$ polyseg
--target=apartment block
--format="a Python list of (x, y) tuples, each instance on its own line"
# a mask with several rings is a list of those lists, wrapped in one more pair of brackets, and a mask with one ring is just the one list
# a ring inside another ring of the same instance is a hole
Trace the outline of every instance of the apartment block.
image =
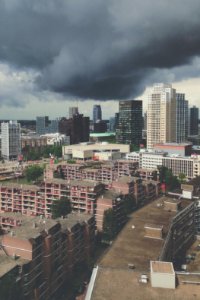
[(135, 172), (138, 166), (137, 162), (125, 160), (116, 160), (118, 161), (106, 162), (96, 162), (74, 163), (63, 163), (56, 166), (47, 166), (45, 173), (45, 179), (52, 179), (55, 171), (59, 177), (60, 176), (68, 180), (74, 179), (85, 180), (93, 180), (103, 182), (105, 185), (115, 180), (119, 177), (124, 176), (132, 176)]
[(117, 192), (113, 189), (112, 189), (108, 191), (104, 191), (104, 192), (97, 200), (95, 217), (96, 221), (96, 226), (98, 231), (102, 231), (103, 229), (104, 212), (109, 209), (112, 209), (117, 222), (118, 227), (120, 230), (125, 223), (127, 219), (127, 218), (124, 211), (124, 202), (122, 194)]
[(51, 207), (56, 200), (62, 197), (66, 197), (70, 200), (71, 206), (73, 211), (84, 212), (94, 214), (94, 209), (96, 198), (100, 195), (104, 188), (104, 185), (98, 182), (92, 181), (87, 181), (71, 180), (67, 183), (66, 180), (58, 179), (54, 179), (52, 180), (47, 180), (41, 184), (41, 192), (45, 195), (46, 213), (47, 216), (51, 216)]
[[(73, 276), (73, 269), (76, 264), (80, 262), (87, 261), (93, 252), (94, 246), (94, 234), (95, 226), (94, 219), (91, 215), (83, 214), (80, 215), (72, 214), (65, 219), (50, 220), (39, 217), (27, 217), (17, 214), (4, 213), (1, 217), (0, 225), (1, 225), (2, 217), (8, 221), (10, 218), (10, 223), (19, 225), (16, 227), (11, 225), (9, 228), (9, 233), (3, 235), (1, 242), (1, 248), (6, 256), (14, 258), (14, 262), (18, 269), (16, 276), (20, 282), (23, 299), (33, 299), (37, 300), (44, 299), (51, 299), (55, 296), (58, 289), (65, 283), (69, 276)], [(0, 275), (1, 269), (6, 266), (0, 265)]]

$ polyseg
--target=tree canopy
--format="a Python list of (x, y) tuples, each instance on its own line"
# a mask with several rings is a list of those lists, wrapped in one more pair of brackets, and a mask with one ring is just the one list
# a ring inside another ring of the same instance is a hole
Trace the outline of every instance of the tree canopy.
[(173, 175), (172, 170), (167, 168), (168, 167), (163, 166), (159, 166), (158, 168), (159, 172), (159, 179), (161, 183), (166, 183), (168, 189), (174, 189), (180, 187), (180, 185), (179, 181), (177, 177)]
[(25, 175), (27, 179), (27, 181), (34, 181), (38, 179), (43, 173), (43, 168), (38, 165), (32, 165), (28, 167), (27, 167), (25, 171)]
[(30, 146), (26, 146), (23, 150), (22, 152), (25, 159), (28, 160), (37, 160), (41, 158), (49, 158), (50, 154), (58, 158), (62, 157), (62, 146), (60, 145), (50, 145), (40, 148), (31, 148)]
[(55, 200), (52, 205), (51, 208), (52, 217), (55, 219), (56, 218), (58, 218), (62, 216), (65, 216), (71, 212), (71, 205), (70, 200), (66, 197), (62, 197), (58, 200)]

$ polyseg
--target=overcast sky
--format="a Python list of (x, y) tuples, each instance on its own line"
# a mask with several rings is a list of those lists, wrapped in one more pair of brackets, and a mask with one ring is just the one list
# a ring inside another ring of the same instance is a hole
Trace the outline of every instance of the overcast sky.
[(52, 118), (67, 115), (69, 106), (78, 105), (79, 111), (87, 115), (91, 115), (92, 106), (95, 102), (102, 105), (104, 119), (112, 116), (118, 109), (117, 99), (142, 99), (146, 109), (146, 101), (149, 88), (156, 82), (164, 82), (171, 83), (180, 92), (186, 93), (186, 97), (192, 105), (200, 105), (200, 0), (176, 0), (172, 1), (150, 0), (37, 0), (32, 1), (22, 0), (0, 0), (0, 119), (34, 119), (36, 115), (48, 115)]

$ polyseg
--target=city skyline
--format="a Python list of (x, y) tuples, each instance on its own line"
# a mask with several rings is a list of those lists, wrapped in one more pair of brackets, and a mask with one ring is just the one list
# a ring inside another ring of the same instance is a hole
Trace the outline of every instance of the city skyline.
[(53, 118), (63, 115), (63, 111), (79, 102), (80, 111), (86, 115), (92, 116), (92, 105), (100, 103), (105, 111), (105, 118), (112, 116), (117, 110), (117, 103), (110, 100), (123, 100), (140, 99), (144, 101), (144, 110), (146, 106), (146, 93), (145, 89), (157, 82), (171, 83), (178, 92), (186, 94), (186, 99), (193, 105), (199, 106), (200, 84), (199, 70), (200, 66), (200, 57), (199, 19), (200, 3), (195, 0), (189, 2), (177, 0), (173, 1), (173, 7), (170, 3), (153, 0), (146, 2), (124, 0), (126, 1), (113, 0), (92, 2), (88, 0), (35, 1), (31, 3), (22, 0), (14, 1), (1, 0), (0, 5), (0, 16), (1, 24), (0, 39), (1, 43), (0, 52), (0, 119), (32, 119), (43, 112)]
[[(119, 111), (119, 100), (101, 101), (88, 100), (82, 101), (77, 99), (72, 101), (68, 100), (61, 100), (59, 94), (58, 96), (60, 100), (53, 100), (52, 94), (49, 98), (48, 107), (47, 106), (47, 98), (45, 101), (41, 101), (39, 97), (32, 102), (29, 102), (25, 107), (17, 106), (18, 107), (6, 105), (1, 106), (0, 113), (0, 119), (18, 120), (23, 119), (36, 119), (37, 116), (41, 116), (48, 115), (52, 119), (60, 117), (67, 116), (68, 114), (69, 107), (74, 106), (78, 106), (79, 112), (84, 114), (85, 116), (89, 116), (92, 120), (93, 105), (100, 104), (102, 108), (104, 119), (108, 119), (114, 116), (115, 113)], [(189, 102), (190, 107), (194, 105), (200, 108), (200, 79), (190, 79), (182, 82), (171, 83), (174, 88), (177, 89), (177, 92), (184, 93), (186, 98)], [(143, 113), (147, 110), (148, 95), (151, 88), (149, 85), (145, 90), (145, 91), (142, 95), (135, 98), (135, 100), (143, 100)], [(130, 98), (124, 100), (132, 100), (131, 96)]]

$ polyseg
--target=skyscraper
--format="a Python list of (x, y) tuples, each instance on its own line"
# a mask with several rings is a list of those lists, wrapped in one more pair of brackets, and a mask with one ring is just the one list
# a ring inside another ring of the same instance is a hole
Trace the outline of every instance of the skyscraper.
[(62, 118), (59, 122), (59, 133), (65, 134), (66, 136), (70, 136), (70, 144), (76, 144), (81, 142), (85, 142), (89, 141), (89, 124), (90, 122), (89, 117), (84, 117), (83, 114), (77, 114), (70, 118), (71, 119)]
[(194, 106), (190, 108), (190, 135), (198, 135), (198, 130), (199, 114), (199, 108), (198, 108), (195, 106)]
[(93, 108), (93, 122), (96, 123), (97, 121), (101, 121), (102, 119), (102, 115), (101, 106), (99, 105), (94, 105)]
[(36, 133), (40, 135), (50, 133), (57, 133), (58, 131), (58, 120), (54, 120), (50, 121), (48, 116), (39, 116), (41, 117), (36, 117)]
[(164, 84), (160, 83), (161, 84), (155, 84), (148, 98), (147, 122), (147, 148), (152, 149), (154, 144), (159, 143), (176, 142), (176, 90), (172, 88), (172, 86), (168, 84)]
[(3, 122), (1, 125), (2, 145), (1, 147), (2, 157), (7, 160), (17, 159), (19, 157), (17, 156), (21, 154), (21, 128), (20, 124), (16, 121), (11, 121), (7, 122)]
[(179, 143), (184, 142), (187, 140), (188, 132), (188, 102), (189, 101), (185, 100), (185, 94), (181, 93), (176, 93), (176, 142)]
[(130, 100), (128, 101), (120, 101), (119, 104), (119, 119), (116, 131), (116, 139), (118, 143), (130, 144), (139, 145), (142, 139), (142, 127), (143, 123), (142, 114), (142, 101), (140, 100)]
[(78, 107), (69, 107), (69, 118), (73, 118), (73, 116), (79, 113), (78, 111)]

